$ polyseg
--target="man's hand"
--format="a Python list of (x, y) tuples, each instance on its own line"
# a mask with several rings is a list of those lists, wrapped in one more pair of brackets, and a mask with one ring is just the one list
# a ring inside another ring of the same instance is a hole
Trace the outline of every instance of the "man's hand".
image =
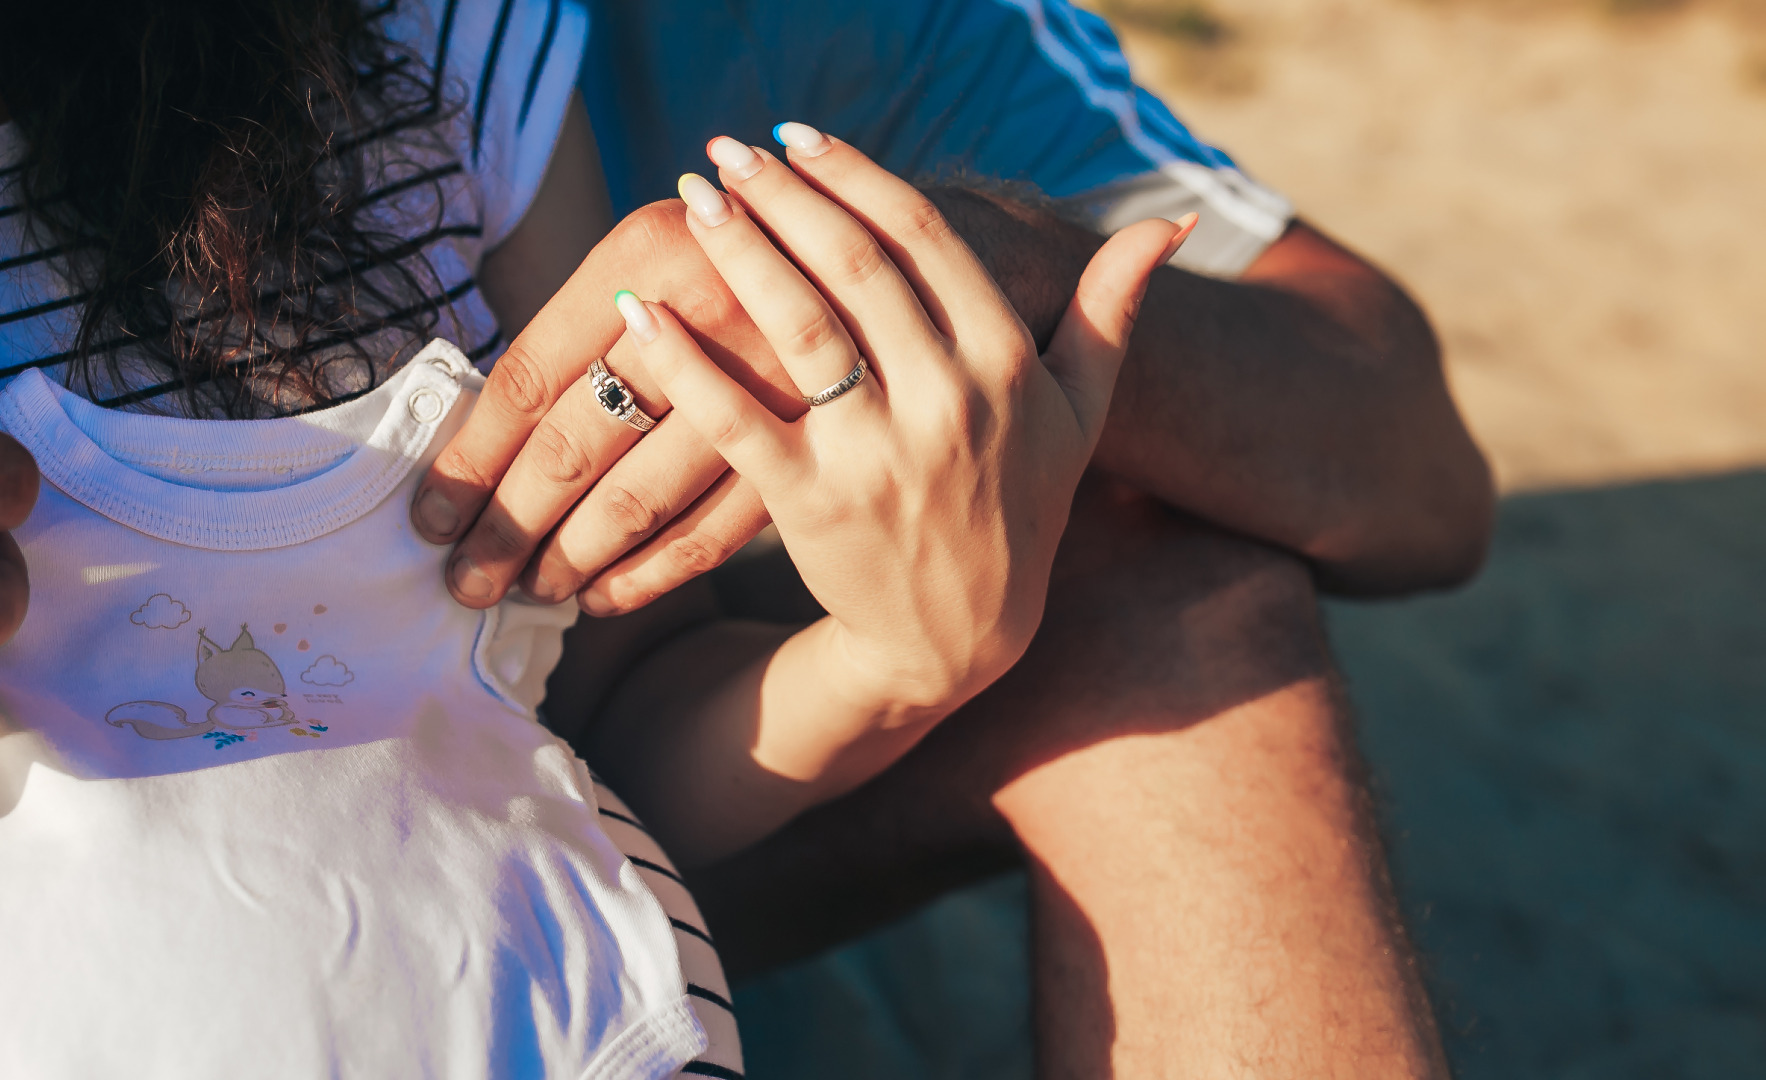
[[(1093, 465), (1178, 509), (1305, 556), (1322, 589), (1356, 595), (1383, 595), (1459, 584), (1477, 570), (1489, 538), (1494, 500), (1489, 470), (1464, 425), (1447, 386), (1437, 344), (1425, 315), (1386, 274), (1302, 221), (1296, 221), (1234, 282), (1167, 268), (1157, 272), (1149, 288)], [(983, 192), (949, 187), (928, 194), (977, 253), (1039, 340), (1048, 334), (1100, 238), (1049, 213)]]
[(39, 493), (39, 475), (33, 457), (11, 436), (0, 435), (0, 644), (10, 640), (21, 625), (28, 607), (29, 587), (26, 564), (19, 546), (9, 533), (28, 519)]
[[(769, 521), (758, 497), (687, 424), (668, 415), (669, 403), (637, 357), (611, 298), (625, 288), (667, 305), (714, 360), (775, 413), (790, 419), (803, 410), (789, 377), (687, 230), (682, 203), (669, 201), (642, 208), (612, 229), (502, 355), (469, 422), (438, 457), (414, 501), (413, 518), (420, 533), (437, 544), (459, 540), (448, 583), (458, 601), (478, 609), (495, 603), (518, 582), (539, 599), (558, 601), (577, 593), (583, 609), (601, 616), (632, 610), (718, 564), (762, 529)], [(659, 425), (644, 436), (606, 414), (593, 398), (585, 372), (601, 356)]]
[[(677, 420), (625, 341), (609, 298), (622, 287), (657, 299), (676, 313), (712, 358), (781, 417), (801, 409), (782, 367), (690, 238), (680, 202), (657, 203), (637, 211), (578, 260), (603, 231), (582, 208), (606, 201), (591, 133), (579, 107), (568, 119), (533, 211), (512, 239), (485, 261), (483, 290), (507, 328), (528, 324), (499, 363), (482, 403), (427, 477), (413, 512), (419, 532), (435, 542), (461, 541), (449, 585), (463, 604), (488, 607), (518, 581), (546, 600), (578, 595), (584, 610), (603, 615), (631, 611), (721, 562), (767, 524), (758, 495)], [(1234, 283), (1162, 268), (1152, 282), (1094, 464), (1175, 507), (1305, 555), (1327, 589), (1367, 595), (1462, 582), (1477, 567), (1488, 539), (1492, 500), (1489, 472), (1452, 404), (1428, 321), (1390, 277), (1298, 221)], [(1039, 210), (988, 194), (949, 188), (927, 193), (997, 281), (1039, 342), (1045, 344), (1101, 238)], [(661, 425), (642, 439), (599, 409), (582, 374), (602, 354)]]

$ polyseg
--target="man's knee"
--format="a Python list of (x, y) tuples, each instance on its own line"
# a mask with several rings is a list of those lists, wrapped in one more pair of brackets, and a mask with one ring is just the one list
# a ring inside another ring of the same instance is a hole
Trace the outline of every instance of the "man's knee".
[(1224, 532), (1175, 513), (1144, 496), (1104, 483), (1092, 482), (1081, 491), (1055, 568), (1043, 624), (1024, 662), (1042, 671), (1055, 664), (1109, 696), (1164, 690), (1187, 702), (1187, 709), (1229, 707), (1239, 700), (1331, 670), (1309, 571), (1295, 556)]

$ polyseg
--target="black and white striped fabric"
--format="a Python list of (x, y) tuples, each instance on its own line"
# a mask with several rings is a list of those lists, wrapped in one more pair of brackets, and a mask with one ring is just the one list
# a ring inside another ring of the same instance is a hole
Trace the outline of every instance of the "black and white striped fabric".
[(743, 1075), (743, 1062), (731, 994), (715, 946), (694, 900), (671, 861), (633, 813), (599, 777), (591, 774), (603, 829), (634, 866), (663, 907), (673, 928), (690, 1002), (709, 1040), (707, 1050), (680, 1070), (679, 1075), (739, 1080)]
[[(479, 368), (488, 370), (506, 345), (475, 281), (481, 259), (514, 229), (532, 202), (550, 159), (584, 52), (589, 19), (579, 0), (407, 0), (383, 8), (389, 36), (431, 62), (443, 95), (413, 122), (366, 132), (368, 158), (380, 172), (369, 193), (377, 221), (404, 238), (392, 256), (424, 260), (434, 271), (434, 289), (412, 303), (440, 317), (432, 333), (456, 341)], [(25, 151), (16, 124), (0, 124), (0, 384), (33, 367), (63, 382), (84, 298), (69, 282), (68, 252), (33, 235), (15, 187)], [(707, 1052), (681, 1069), (680, 1076), (741, 1078), (743, 1063), (729, 989), (703, 918), (667, 856), (615, 793), (597, 780), (596, 794), (603, 825), (661, 902), (675, 930), (687, 991), (710, 1041)], [(131, 378), (126, 355), (119, 355), (124, 381), (93, 395), (102, 405), (151, 411), (177, 411), (176, 385)], [(354, 327), (350, 338), (379, 356), (406, 354), (422, 344), (387, 326), (383, 324)]]
[[(505, 345), (475, 280), (482, 257), (514, 229), (534, 197), (555, 144), (584, 51), (588, 21), (585, 7), (565, 0), (406, 0), (380, 8), (388, 36), (433, 65), (438, 92), (419, 115), (361, 133), (370, 165), (380, 173), (368, 192), (375, 225), (404, 239), (386, 257), (409, 262), (425, 293), (342, 336), (314, 343), (320, 349), (358, 343), (372, 356), (407, 356), (432, 335), (455, 340), (474, 362), (487, 369)], [(35, 234), (21, 206), (15, 182), (26, 150), (16, 124), (0, 124), (0, 380), (35, 366), (63, 383), (84, 296), (72, 285), (68, 259), (79, 256)], [(108, 343), (123, 370), (120, 384), (95, 387), (91, 397), (108, 406), (175, 413), (178, 387), (128, 364), (126, 341)], [(429, 333), (412, 340), (394, 325), (433, 312), (437, 321)]]

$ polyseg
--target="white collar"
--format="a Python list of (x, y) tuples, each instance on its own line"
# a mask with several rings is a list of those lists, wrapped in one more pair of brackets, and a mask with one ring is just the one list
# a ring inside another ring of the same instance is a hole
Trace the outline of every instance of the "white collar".
[[(103, 409), (73, 394), (34, 369), (21, 374), (0, 391), (0, 424), (32, 453), (45, 480), (90, 509), (145, 534), (186, 546), (214, 550), (259, 550), (302, 543), (340, 528), (370, 512), (408, 475), (454, 407), (473, 368), (454, 345), (437, 338), (382, 386), (356, 400), (301, 416), (253, 421), (190, 420)], [(142, 466), (200, 473), (205, 466), (236, 472), (262, 469), (263, 485), (250, 490), (219, 490), (173, 482), (143, 470)], [(291, 468), (304, 468), (307, 476), (276, 483)]]

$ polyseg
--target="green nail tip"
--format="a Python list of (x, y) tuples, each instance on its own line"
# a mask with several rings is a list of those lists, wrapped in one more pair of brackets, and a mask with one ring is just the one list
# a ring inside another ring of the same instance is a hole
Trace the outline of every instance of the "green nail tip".
[(622, 289), (615, 293), (614, 300), (616, 306), (622, 297), (630, 296), (637, 299), (634, 293), (629, 290)]

